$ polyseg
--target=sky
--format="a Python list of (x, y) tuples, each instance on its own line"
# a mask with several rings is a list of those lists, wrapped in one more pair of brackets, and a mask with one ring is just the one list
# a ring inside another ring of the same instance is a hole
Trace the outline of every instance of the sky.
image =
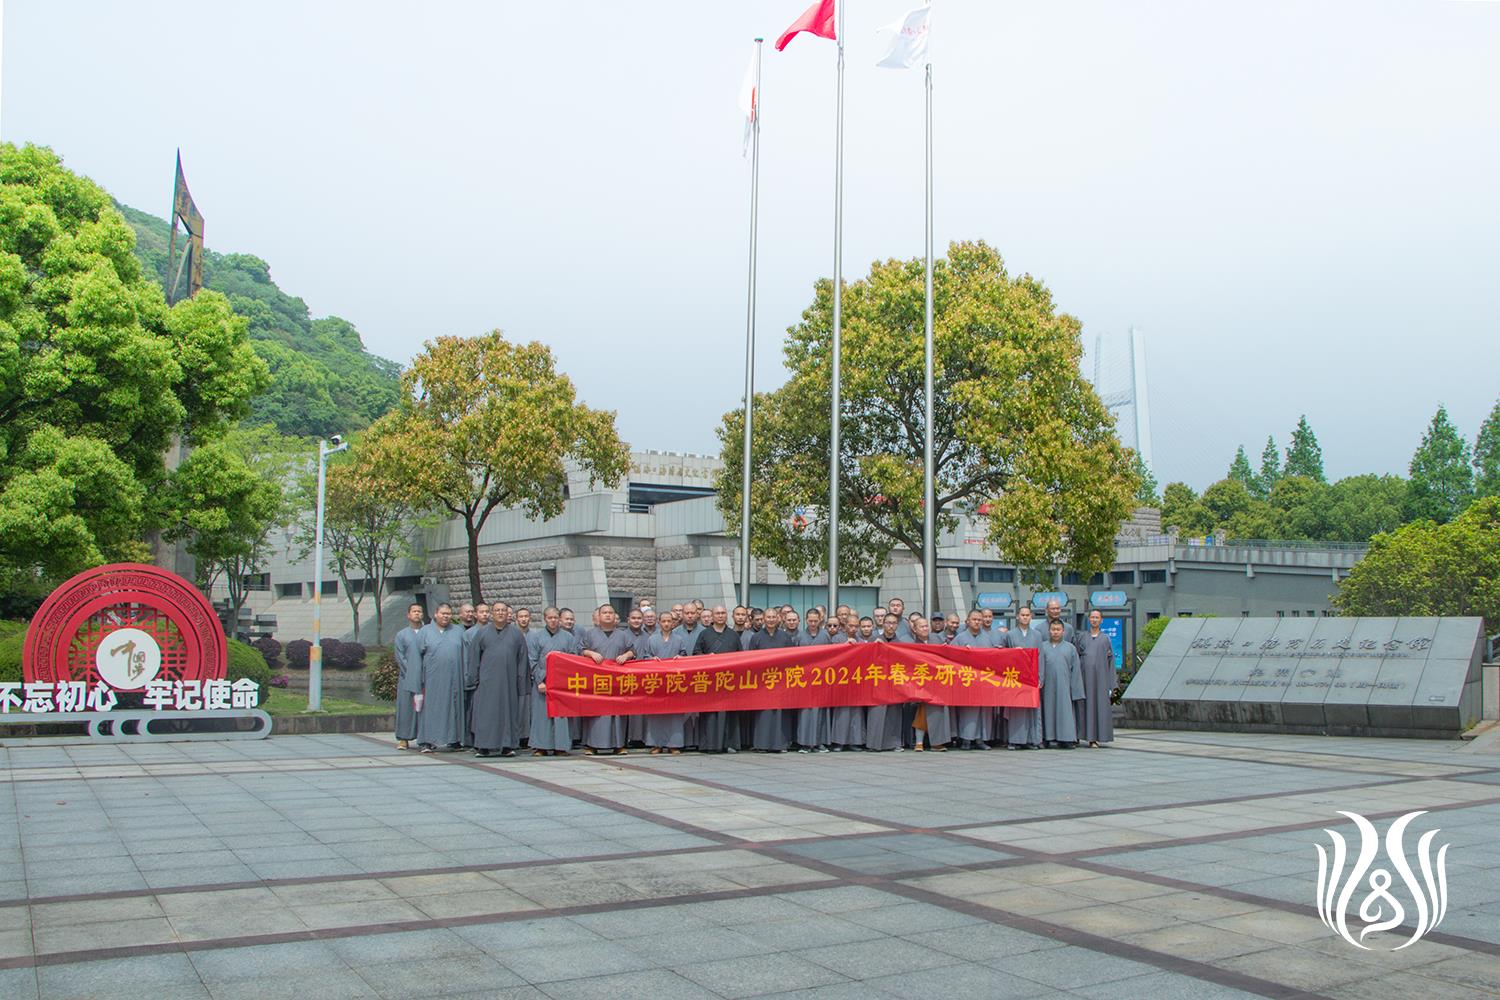
[[(548, 343), (588, 404), (617, 411), (620, 434), (634, 447), (716, 454), (718, 418), (743, 398), (749, 181), (736, 98), (755, 35), (765, 35), (756, 389), (782, 383), (781, 342), (833, 265), (835, 45), (804, 34), (779, 54), (770, 45), (805, 0), (348, 3), (277, 0), (228, 5), (172, 0), (3, 0), (0, 139), (47, 144), (125, 203), (165, 216), (178, 147), (213, 250), (260, 255), (283, 290), (355, 323), (373, 352), (405, 362), (431, 337), (488, 332)], [(1500, 2), (936, 0), (933, 27), (936, 242), (982, 238), (1053, 291), (1058, 307), (1082, 320), (1086, 344), (1137, 328), (1146, 336), (1155, 475), (1203, 487), (1223, 475), (1239, 443), (1256, 462), (1268, 433), (1284, 446), (1300, 414), (1315, 428), (1330, 476), (1404, 471), (1439, 403), (1471, 440), (1500, 392)], [(848, 0), (844, 276), (856, 280), (878, 259), (919, 257), (923, 238), (922, 74), (878, 69), (878, 27), (898, 19), (912, 0)]]

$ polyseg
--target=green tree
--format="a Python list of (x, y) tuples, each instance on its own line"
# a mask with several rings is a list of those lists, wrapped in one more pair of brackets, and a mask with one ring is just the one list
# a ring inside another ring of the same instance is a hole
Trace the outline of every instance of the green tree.
[(1394, 531), (1404, 522), (1407, 484), (1400, 476), (1365, 474), (1341, 479), (1328, 488), (1324, 511), (1324, 541), (1366, 542), (1379, 533)]
[(1258, 488), (1258, 482), (1244, 449), (1243, 444), (1237, 448), (1235, 456), (1228, 471), (1227, 478), (1242, 483), (1251, 494), (1256, 495)]
[(1320, 483), (1325, 482), (1322, 454), (1316, 437), (1308, 423), (1305, 415), (1302, 415), (1291, 435), (1291, 441), (1288, 447), (1283, 474), (1290, 476), (1301, 476)]
[(1160, 507), (1162, 500), (1157, 479), (1138, 453), (1133, 453), (1133, 468), (1139, 484), (1136, 491), (1135, 500), (1137, 505), (1145, 507)]
[(1262, 453), (1260, 468), (1256, 480), (1255, 493), (1261, 499), (1268, 499), (1271, 491), (1281, 474), (1280, 463), (1280, 453), (1273, 436), (1268, 436), (1267, 441)]
[(1473, 452), (1473, 461), (1475, 472), (1473, 490), (1475, 497), (1500, 496), (1500, 401), (1497, 402), (1482, 425), (1477, 436)]
[(279, 436), (271, 427), (239, 429), (204, 447), (193, 450), (175, 472), (156, 500), (160, 521), (166, 525), (163, 535), (168, 541), (186, 540), (186, 549), (197, 561), (198, 585), (207, 595), (222, 575), (230, 604), (228, 634), (233, 635), (235, 622), (247, 596), (250, 582), (272, 551), (274, 530), (288, 526), (294, 513), (287, 488), (298, 464), (306, 464), (307, 444)]
[[(1112, 564), (1114, 535), (1130, 510), (1139, 485), (1129, 452), (1120, 445), (1109, 413), (1079, 371), (1080, 329), (1077, 319), (1057, 312), (1050, 292), (1036, 278), (1008, 275), (998, 252), (983, 243), (954, 243), (934, 267), (934, 446), (936, 519), (941, 531), (958, 523), (954, 511), (991, 503), (988, 539), (1011, 559), (1032, 567), (1060, 563), (1090, 574)], [(923, 553), (923, 263), (917, 260), (876, 262), (867, 278), (847, 284), (843, 300), (840, 482), (840, 577), (856, 580), (877, 573), (897, 546)], [(825, 512), (799, 531), (789, 517), (796, 507), (827, 510), (832, 282), (819, 279), (812, 303), (789, 331), (783, 354), (791, 377), (781, 389), (757, 397), (751, 489), (751, 551), (771, 559), (794, 578), (827, 564), (829, 523)], [(719, 429), (724, 465), (718, 484), (718, 502), (731, 530), (740, 530), (743, 409), (727, 412)]]
[(1274, 537), (1291, 540), (1325, 540), (1327, 531), (1326, 518), (1329, 490), (1327, 485), (1310, 477), (1294, 474), (1284, 474), (1272, 490), (1268, 501), (1276, 526)]
[(247, 342), (244, 321), (235, 317), (223, 296), (208, 291), (168, 309), (160, 287), (145, 274), (133, 253), (135, 236), (102, 189), (66, 169), (50, 149), (0, 143), (0, 491), (7, 516), (31, 523), (0, 540), (0, 577), (8, 586), (44, 593), (61, 578), (104, 560), (142, 556), (141, 536), (150, 526), (143, 498), (161, 488), (167, 477), (162, 457), (175, 436), (194, 444), (210, 441), (247, 412), (249, 399), (267, 384), (268, 373)]
[(567, 474), (563, 462), (572, 459), (592, 483), (616, 484), (628, 471), (629, 452), (616, 433), (613, 412), (592, 409), (577, 401), (572, 381), (557, 370), (550, 349), (540, 343), (512, 344), (498, 330), (476, 338), (441, 337), (429, 342), (404, 375), (401, 408), (371, 433), (389, 460), (384, 474), (410, 486), (417, 508), (439, 508), (463, 520), (466, 532), (470, 597), (477, 602), (482, 596), (478, 559), (478, 534), (493, 511), (516, 506), (536, 518), (554, 517), (562, 511)]
[(1176, 528), (1182, 535), (1193, 536), (1206, 535), (1214, 530), (1215, 524), (1213, 516), (1203, 504), (1195, 492), (1183, 482), (1173, 482), (1163, 489), (1162, 522), (1164, 528)]
[(1426, 519), (1407, 524), (1392, 532), (1375, 536), (1368, 551), (1340, 584), (1332, 603), (1344, 614), (1363, 616), (1422, 615), (1435, 616), (1479, 616), (1484, 619), (1486, 635), (1500, 630), (1500, 496), (1478, 500), (1451, 522), (1442, 524)]
[(1428, 519), (1442, 524), (1450, 521), (1466, 507), (1472, 497), (1473, 475), (1469, 446), (1451, 422), (1444, 406), (1440, 405), (1411, 460), (1406, 505), (1407, 519), (1412, 520)]

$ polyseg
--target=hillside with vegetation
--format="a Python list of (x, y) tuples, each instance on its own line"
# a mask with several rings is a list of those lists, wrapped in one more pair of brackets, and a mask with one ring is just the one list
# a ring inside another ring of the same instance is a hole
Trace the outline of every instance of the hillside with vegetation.
[[(322, 436), (361, 430), (397, 403), (400, 365), (367, 352), (355, 326), (336, 316), (313, 319), (305, 302), (282, 291), (271, 277), (268, 263), (252, 255), (209, 251), (205, 253), (203, 269), (205, 287), (225, 294), (234, 312), (246, 318), (253, 350), (269, 365), (272, 385), (252, 400), (249, 424), (273, 424), (283, 435)], [(168, 272), (169, 225), (165, 220), (116, 202), (137, 237), (135, 253), (147, 271), (166, 288), (170, 283)]]

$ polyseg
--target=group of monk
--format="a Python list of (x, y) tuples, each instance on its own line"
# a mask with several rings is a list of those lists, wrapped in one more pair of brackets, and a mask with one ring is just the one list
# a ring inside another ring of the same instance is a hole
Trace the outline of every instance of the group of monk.
[[(705, 605), (696, 599), (660, 611), (643, 602), (622, 622), (612, 604), (595, 609), (589, 627), (579, 629), (572, 609), (546, 607), (540, 628), (532, 628), (530, 609), (513, 609), (503, 602), (438, 606), (427, 623), (422, 604), (412, 603), (394, 645), (397, 668), (396, 745), (426, 753), (471, 750), (476, 757), (531, 755), (623, 754), (638, 746), (657, 754), (740, 752), (926, 751), (1098, 747), (1113, 740), (1111, 697), (1116, 686), (1115, 651), (1096, 609), (1082, 630), (1063, 620), (1060, 602), (1050, 601), (1040, 621), (1023, 605), (1009, 627), (995, 621), (991, 610), (971, 610), (966, 617), (905, 613), (905, 602), (896, 598), (864, 617), (841, 605), (830, 618), (823, 607), (808, 608), (805, 618), (789, 605), (767, 609)], [(548, 653), (559, 652), (618, 663), (805, 646), (867, 642), (942, 644), (974, 648), (1035, 648), (1039, 654), (1040, 705), (1036, 708), (955, 707), (911, 704), (571, 718), (547, 715), (546, 664)]]

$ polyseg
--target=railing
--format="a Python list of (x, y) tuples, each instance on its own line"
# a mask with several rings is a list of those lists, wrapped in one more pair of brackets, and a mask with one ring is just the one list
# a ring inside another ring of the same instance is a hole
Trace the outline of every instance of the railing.
[(1353, 551), (1361, 551), (1369, 548), (1367, 543), (1342, 542), (1336, 541), (1250, 539), (1225, 539), (1211, 543), (1217, 547), (1233, 547), (1326, 550)]

